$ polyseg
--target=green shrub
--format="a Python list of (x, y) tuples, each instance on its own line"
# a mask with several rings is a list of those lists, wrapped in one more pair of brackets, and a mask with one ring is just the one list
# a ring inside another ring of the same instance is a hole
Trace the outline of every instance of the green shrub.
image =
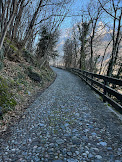
[(30, 79), (36, 82), (40, 82), (39, 83), (41, 82), (41, 78), (39, 74), (31, 71), (32, 70), (28, 70), (28, 75)]
[(0, 69), (1, 71), (4, 66), (3, 62), (0, 62)]
[(9, 88), (10, 87), (13, 89), (19, 87), (19, 84), (15, 81), (11, 79), (7, 80), (7, 84)]
[(15, 108), (13, 107), (15, 107), (17, 103), (13, 97), (13, 94), (11, 93), (7, 83), (6, 80), (1, 77), (0, 78), (0, 107), (2, 107), (2, 113), (6, 113), (6, 112), (11, 110)]
[(18, 79), (20, 80), (25, 79), (25, 75), (24, 75), (20, 72), (18, 72)]
[(9, 44), (11, 43), (11, 39), (10, 41), (6, 36), (4, 40), (5, 41)]
[(11, 43), (10, 48), (13, 49), (15, 51), (17, 51), (17, 48), (13, 45)]
[(3, 47), (0, 51), (0, 60), (2, 61), (4, 58), (4, 49)]
[(33, 68), (34, 67), (30, 66), (27, 68), (28, 72), (29, 72), (33, 70)]
[(23, 51), (23, 56), (25, 60), (26, 61), (30, 63), (34, 64), (34, 57), (30, 52), (25, 49)]
[(4, 66), (3, 62), (4, 58), (4, 49), (3, 47), (0, 51), (0, 71)]

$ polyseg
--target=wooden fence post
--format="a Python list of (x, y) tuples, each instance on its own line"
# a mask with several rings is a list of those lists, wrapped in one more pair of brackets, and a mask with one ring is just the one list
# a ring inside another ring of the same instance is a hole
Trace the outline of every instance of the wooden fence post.
[(91, 80), (92, 78), (91, 82), (91, 86), (93, 86), (93, 74), (91, 74)]
[(107, 101), (105, 100), (106, 90), (106, 85), (107, 83), (104, 79), (104, 87), (103, 98), (103, 102)]

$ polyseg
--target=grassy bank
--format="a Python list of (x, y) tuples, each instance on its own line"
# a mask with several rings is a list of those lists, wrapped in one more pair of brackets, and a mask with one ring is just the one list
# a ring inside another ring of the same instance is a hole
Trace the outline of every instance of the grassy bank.
[(3, 66), (0, 72), (0, 111), (2, 112), (2, 116), (0, 118), (0, 132), (6, 130), (8, 126), (9, 125), (14, 123), (17, 119), (21, 117), (24, 111), (34, 100), (39, 94), (40, 93), (52, 83), (56, 76), (52, 70), (49, 66), (44, 66), (40, 68), (34, 64), (30, 63), (31, 61), (30, 59), (29, 61), (23, 57), (21, 57), (20, 61), (13, 61), (5, 57), (2, 61)]

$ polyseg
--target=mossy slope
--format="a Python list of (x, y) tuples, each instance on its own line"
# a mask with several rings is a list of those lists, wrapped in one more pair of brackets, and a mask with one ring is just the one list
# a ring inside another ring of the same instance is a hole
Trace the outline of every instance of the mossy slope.
[[(49, 84), (50, 84), (55, 77), (55, 75), (51, 68), (48, 66), (43, 66), (41, 69), (30, 61), (35, 61), (31, 55), (29, 55), (29, 57), (31, 56), (31, 59), (29, 58), (29, 61), (24, 58), (24, 55), (22, 58), (22, 52), (24, 51), (21, 51), (21, 58), (19, 62), (9, 60), (8, 56), (7, 58), (6, 56), (2, 61), (3, 65), (4, 65), (2, 69), (0, 71), (0, 108), (2, 108), (3, 120), (0, 120), (0, 132), (2, 128), (2, 127), (7, 124), (11, 121), (11, 117), (13, 118), (18, 115), (18, 116), (23, 112), (23, 108), (27, 105), (28, 102), (31, 98), (32, 97), (37, 94), (37, 92), (45, 88)], [(29, 69), (31, 69), (31, 72), (40, 78), (40, 81), (38, 82), (34, 81), (28, 74), (29, 74)]]

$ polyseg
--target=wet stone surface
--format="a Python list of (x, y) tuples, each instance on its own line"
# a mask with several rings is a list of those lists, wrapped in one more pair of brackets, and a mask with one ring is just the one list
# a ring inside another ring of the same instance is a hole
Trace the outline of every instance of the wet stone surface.
[(97, 98), (91, 89), (82, 82), (81, 79), (68, 72), (54, 68), (54, 70), (57, 74), (57, 78), (53, 84), (26, 110), (23, 118), (15, 125), (11, 127), (11, 133), (6, 139), (2, 138), (0, 140), (0, 161), (11, 162), (122, 162), (122, 129), (120, 120), (104, 105), (101, 100)]

